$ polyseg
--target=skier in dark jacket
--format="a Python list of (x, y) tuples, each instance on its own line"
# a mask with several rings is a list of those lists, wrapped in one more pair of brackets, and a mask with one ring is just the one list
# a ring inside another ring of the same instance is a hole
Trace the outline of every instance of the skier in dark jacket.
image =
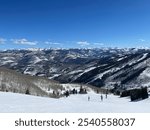
[(101, 95), (101, 101), (103, 101), (103, 95)]

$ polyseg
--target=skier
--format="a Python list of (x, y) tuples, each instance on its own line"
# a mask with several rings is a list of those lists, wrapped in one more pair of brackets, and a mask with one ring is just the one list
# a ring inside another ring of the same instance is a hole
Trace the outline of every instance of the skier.
[(90, 97), (88, 95), (88, 101), (90, 101)]
[(103, 101), (103, 95), (101, 95), (101, 101)]
[(107, 98), (107, 92), (106, 94), (106, 100)]
[(108, 88), (106, 91), (106, 100), (107, 98), (108, 92)]

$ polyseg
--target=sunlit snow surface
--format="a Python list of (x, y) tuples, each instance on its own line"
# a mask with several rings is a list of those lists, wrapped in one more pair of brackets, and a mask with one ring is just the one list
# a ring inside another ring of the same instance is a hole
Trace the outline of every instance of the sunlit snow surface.
[[(67, 98), (65, 97), (58, 99), (39, 97), (26, 95), (13, 93), (0, 92), (0, 112), (3, 113), (15, 113), (13, 112), (22, 113), (32, 113), (30, 112), (37, 113), (44, 113), (48, 112), (53, 113), (66, 113), (64, 112), (71, 113), (112, 113), (123, 112), (127, 113), (130, 112), (136, 113), (140, 112), (141, 113), (150, 112), (150, 99), (146, 99), (142, 101), (134, 102), (130, 102), (130, 98), (121, 98), (117, 96), (112, 95), (108, 95), (108, 96), (107, 100), (104, 94), (103, 97), (105, 98), (101, 102), (100, 94), (96, 94), (91, 92), (87, 94), (83, 95), (80, 94), (76, 95), (72, 95)], [(90, 97), (90, 101), (88, 101), (88, 96)]]

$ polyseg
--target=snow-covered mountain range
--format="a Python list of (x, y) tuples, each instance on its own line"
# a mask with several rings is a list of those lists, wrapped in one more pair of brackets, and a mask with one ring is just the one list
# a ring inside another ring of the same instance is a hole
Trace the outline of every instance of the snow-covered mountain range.
[(3, 67), (14, 70), (20, 73), (33, 76), (38, 76), (56, 80), (62, 83), (79, 83), (88, 84), (99, 87), (112, 87), (117, 84), (119, 84), (121, 88), (125, 89), (126, 88), (133, 87), (150, 86), (150, 49), (138, 49), (134, 48), (126, 49), (128, 48), (123, 49), (113, 48), (104, 48), (102, 49), (44, 49), (14, 50), (10, 50), (0, 51), (0, 67)]

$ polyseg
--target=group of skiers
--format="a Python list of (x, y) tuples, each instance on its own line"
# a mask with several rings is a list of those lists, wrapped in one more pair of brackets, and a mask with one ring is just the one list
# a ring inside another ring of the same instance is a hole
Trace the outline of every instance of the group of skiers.
[[(67, 90), (62, 94), (66, 97), (67, 97), (71, 94), (87, 94), (87, 90), (81, 86), (80, 87), (79, 91), (78, 92), (75, 88), (71, 90)], [(100, 101), (103, 101), (104, 97), (104, 93), (105, 92), (101, 93), (100, 97)], [(108, 90), (106, 90), (105, 93), (105, 99), (107, 99), (108, 94)], [(89, 97), (88, 95), (88, 101), (92, 100), (91, 99), (90, 95)], [(97, 90), (97, 95), (99, 92), (99, 90)], [(54, 91), (53, 94), (55, 94)]]
[[(100, 97), (101, 101), (103, 101), (104, 97), (103, 99), (103, 95), (102, 93)], [(106, 92), (105, 97), (107, 100), (108, 93), (107, 94)], [(90, 96), (88, 96), (88, 101), (90, 101)]]

